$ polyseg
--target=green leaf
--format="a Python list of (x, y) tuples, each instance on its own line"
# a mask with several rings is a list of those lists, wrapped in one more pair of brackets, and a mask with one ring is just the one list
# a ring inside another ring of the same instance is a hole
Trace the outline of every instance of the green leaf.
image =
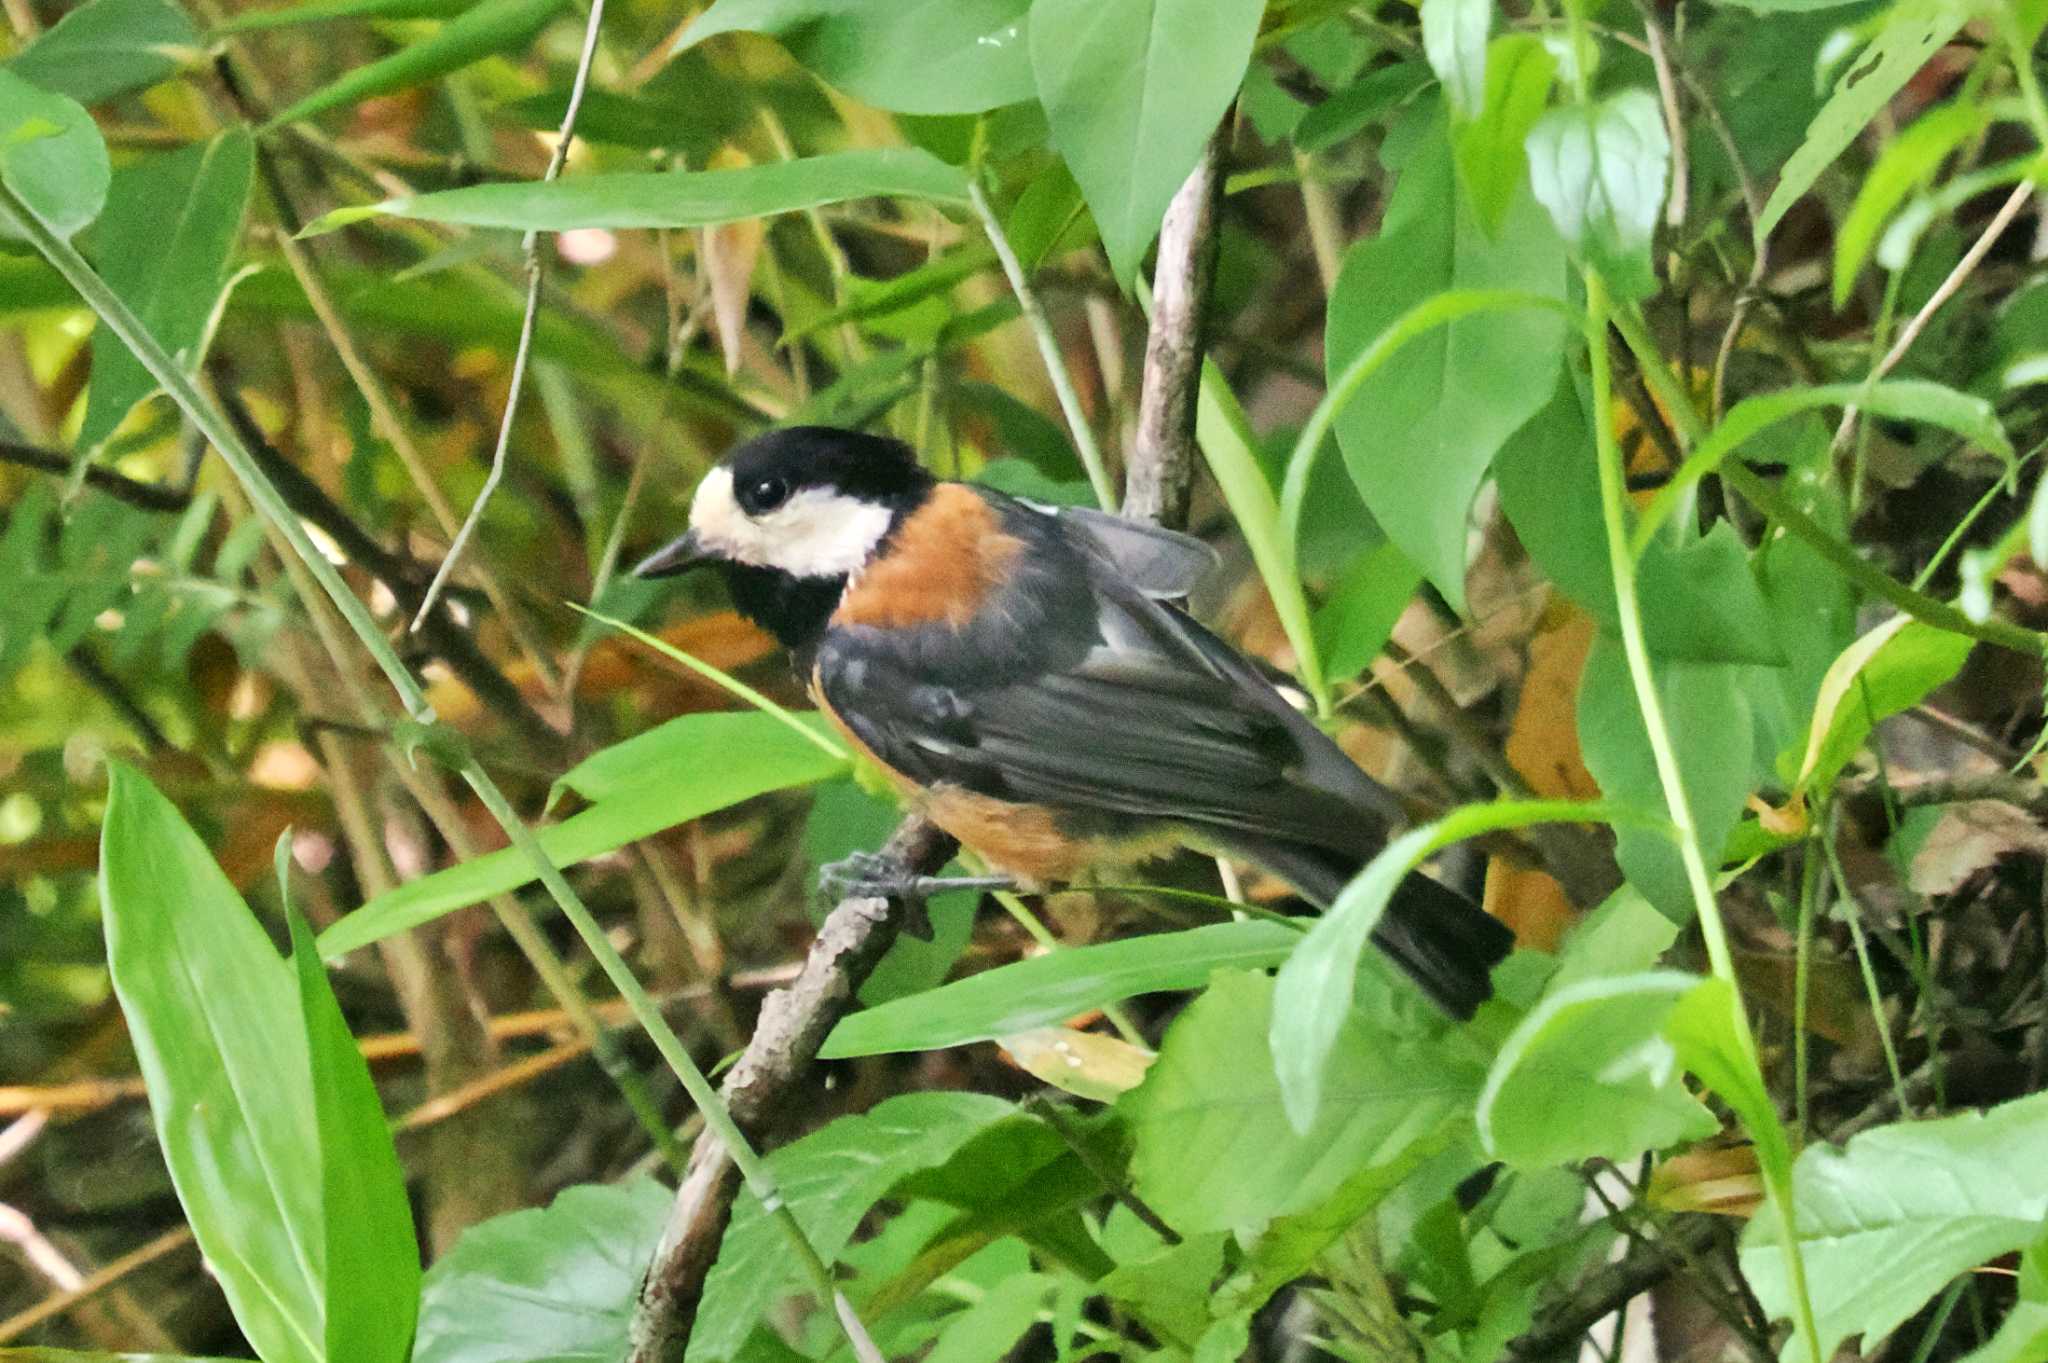
[[(293, 962), (311, 1065), (311, 1095), (320, 1137), (320, 1188), (326, 1264), (325, 1356), (340, 1363), (404, 1363), (410, 1352), (421, 1287), (419, 1251), (404, 1176), (381, 1104), (361, 1051), (346, 1024), (304, 919), (294, 910), (288, 911)], [(280, 880), (289, 855), (289, 842), (279, 839)]]
[[(1468, 509), (1501, 444), (1551, 397), (1563, 351), (1567, 320), (1546, 310), (1478, 311), (1435, 328), (1403, 346), (1363, 382), (1336, 418), (1335, 430), (1354, 481), (1377, 522), (1457, 608), (1463, 610)], [(1439, 114), (1400, 174), (1379, 236), (1351, 247), (1330, 301), (1325, 366), (1332, 386), (1389, 325), (1431, 296), (1447, 290), (1509, 290), (1563, 298), (1566, 273), (1563, 246), (1527, 193), (1518, 193), (1498, 234), (1489, 238), (1455, 188), (1451, 149)]]
[[(1528, 553), (1554, 584), (1611, 630), (1619, 626), (1612, 576), (1600, 510), (1598, 478), (1589, 420), (1569, 375), (1560, 382), (1550, 402), (1508, 440), (1493, 465), (1501, 506)], [(1719, 525), (1691, 544), (1674, 545), (1668, 536), (1650, 541), (1637, 568), (1640, 596), (1657, 604), (1643, 619), (1647, 647), (1655, 658), (1776, 664), (1783, 658), (1772, 632), (1772, 616), (1750, 568), (1749, 556), (1730, 527)]]
[(1927, 694), (1957, 675), (1973, 646), (1973, 640), (1901, 615), (1872, 628), (1841, 653), (1824, 676), (1815, 705), (1796, 782), (1797, 790), (1824, 796), (1848, 761), (1862, 748), (1877, 722), (1921, 702)]
[(1716, 0), (1719, 4), (1736, 7), (1760, 14), (1772, 14), (1807, 13), (1834, 8), (1840, 8), (1857, 0)]
[[(2048, 1163), (2039, 1156), (2048, 1136), (2048, 1095), (2036, 1094), (1977, 1113), (1890, 1125), (1861, 1133), (1844, 1148), (1818, 1144), (1802, 1152), (1794, 1169), (1794, 1212), (1824, 1356), (1851, 1335), (1861, 1335), (1867, 1350), (1912, 1315), (1950, 1279), (1993, 1258), (2038, 1242), (2048, 1210)], [(1768, 1314), (1782, 1317), (1792, 1309), (1782, 1250), (1771, 1238), (1772, 1226), (1758, 1223), (1745, 1234), (1740, 1257), (1744, 1273)]]
[[(225, 287), (226, 267), (239, 236), (254, 168), (254, 143), (246, 129), (235, 128), (206, 143), (138, 161), (116, 175), (93, 239), (101, 275), (167, 351), (192, 371)], [(107, 327), (95, 329), (86, 414), (75, 443), (88, 451), (107, 439), (135, 405), (157, 388), (140, 363)]]
[[(105, 201), (111, 174), (106, 146), (92, 118), (77, 101), (31, 84), (10, 70), (0, 67), (0, 182), (53, 233), (67, 239), (96, 218)], [(0, 216), (0, 236), (12, 236), (5, 216)]]
[[(1750, 668), (1737, 664), (1673, 660), (1657, 663), (1656, 682), (1701, 848), (1712, 864), (1754, 787), (1755, 750)], [(1608, 800), (1633, 809), (1662, 813), (1667, 805), (1620, 640), (1604, 633), (1591, 648), (1580, 683), (1577, 720), (1584, 762)], [(1673, 837), (1669, 831), (1627, 826), (1618, 830), (1616, 856), (1630, 883), (1675, 923), (1689, 922), (1695, 909)]]
[(1347, 1062), (1336, 1050), (1340, 1030), (1352, 1008), (1360, 959), (1395, 889), (1427, 856), (1449, 844), (1487, 832), (1549, 822), (1606, 822), (1614, 812), (1601, 806), (1562, 801), (1527, 801), (1468, 806), (1395, 838), (1356, 875), (1298, 945), (1279, 973), (1280, 992), (1272, 1013), (1270, 1046), (1288, 1119), (1296, 1132), (1307, 1131), (1318, 1119), (1327, 1094), (1336, 1093), (1334, 1073)]
[(843, 1018), (818, 1052), (827, 1059), (938, 1048), (994, 1039), (1066, 1019), (1093, 1008), (1141, 994), (1201, 987), (1218, 968), (1262, 969), (1278, 965), (1303, 938), (1300, 931), (1280, 923), (1251, 919), (1052, 952), (979, 973), (926, 994), (901, 999)]
[(1393, 113), (1402, 104), (1430, 83), (1432, 73), (1424, 63), (1409, 61), (1379, 68), (1340, 90), (1307, 112), (1295, 127), (1293, 139), (1298, 149), (1311, 153), (1324, 151)]
[(1696, 483), (1768, 427), (1802, 412), (1825, 407), (1857, 406), (1867, 414), (1935, 425), (1952, 431), (2009, 461), (2014, 457), (2013, 448), (1990, 402), (1942, 384), (1923, 380), (1887, 380), (1875, 383), (1841, 383), (1783, 390), (1739, 401), (1705, 440), (1701, 441), (1644, 510), (1631, 537), (1632, 549), (1639, 554)]
[(582, 175), (550, 182), (528, 181), (473, 186), (329, 212), (308, 226), (305, 235), (318, 235), (376, 213), (430, 221), (488, 227), (556, 232), (585, 227), (624, 228), (697, 227), (794, 211), (866, 197), (893, 196), (963, 203), (967, 197), (965, 173), (915, 148), (890, 148), (847, 152), (722, 170)]
[(1429, 65), (1440, 81), (1454, 120), (1469, 120), (1478, 117), (1487, 102), (1489, 78), (1488, 39), (1494, 0), (1421, 0), (1420, 21), (1424, 51)]
[[(905, 1178), (947, 1162), (968, 1140), (1015, 1113), (1010, 1103), (976, 1093), (920, 1092), (891, 1097), (861, 1116), (843, 1117), (768, 1156), (786, 1205), (828, 1266), (836, 1261), (869, 1210)], [(786, 1240), (750, 1192), (742, 1193), (709, 1278), (687, 1353), (692, 1363), (733, 1358), (753, 1327), (799, 1276)]]
[(649, 1178), (637, 1178), (619, 1185), (578, 1185), (562, 1190), (549, 1206), (497, 1216), (468, 1229), (425, 1276), (413, 1363), (531, 1363), (624, 1358), (629, 1348), (628, 1332), (640, 1285), (666, 1220), (672, 1194)]
[(1492, 1065), (1474, 1115), (1486, 1153), (1518, 1168), (1535, 1169), (1597, 1157), (1622, 1162), (1717, 1132), (1720, 1123), (1683, 1085), (1675, 1051), (1661, 1029), (1681, 996), (1699, 984), (1699, 977), (1668, 971), (1582, 981), (1549, 992), (1510, 1034)]
[(100, 1352), (29, 1346), (7, 1348), (0, 1356), (4, 1363), (230, 1363), (229, 1360), (212, 1357), (201, 1358), (183, 1355)]
[(1005, 1277), (964, 1310), (951, 1316), (921, 1363), (994, 1363), (1007, 1355), (1036, 1320), (1041, 1306), (1058, 1281), (1049, 1275), (1029, 1273)]
[(1389, 541), (1356, 557), (1331, 587), (1314, 617), (1314, 629), (1329, 676), (1346, 679), (1360, 674), (1382, 650), (1394, 626), (1421, 583), (1422, 572), (1395, 543)]
[(1753, 231), (1756, 242), (1762, 243), (1790, 208), (1874, 117), (1960, 28), (1972, 12), (1970, 5), (1953, 0), (1902, 0), (1885, 17), (1877, 36), (1857, 58), (1845, 65), (1829, 98), (1809, 125), (1804, 140), (1785, 165)]
[(1533, 188), (1567, 243), (1602, 274), (1617, 293), (1639, 298), (1655, 291), (1658, 283), (1651, 257), (1652, 238), (1664, 203), (1670, 159), (1669, 138), (1656, 98), (1645, 90), (1626, 90), (1596, 103), (1568, 105), (1543, 115), (1528, 134), (1527, 145)]
[(1488, 50), (1483, 105), (1469, 121), (1456, 126), (1452, 138), (1458, 175), (1482, 225), (1489, 234), (1498, 234), (1528, 175), (1526, 140), (1543, 113), (1556, 72), (1556, 62), (1539, 37), (1518, 33), (1495, 39)]
[(312, 0), (306, 3), (245, 11), (235, 15), (213, 31), (218, 36), (345, 19), (452, 19), (475, 5), (478, 0)]
[(190, 1224), (243, 1332), (260, 1355), (273, 1363), (321, 1363), (326, 1359), (327, 1243), (320, 1133), (305, 1026), (292, 974), (213, 858), (179, 813), (144, 777), (122, 763), (109, 763), (110, 789), (102, 834), (100, 887), (110, 970), (145, 1082), (164, 1158)]
[(1241, 84), (1264, 8), (1260, 0), (1036, 0), (1031, 13), (1029, 51), (1037, 92), (1049, 123), (1051, 138), (1086, 197), (1118, 281), (1133, 278), (1173, 195), (1185, 179)]
[[(558, 867), (574, 864), (673, 826), (771, 791), (810, 784), (844, 772), (847, 765), (771, 716), (756, 711), (685, 716), (588, 759), (563, 780), (580, 792), (599, 791), (589, 809), (537, 833), (541, 845)], [(375, 898), (326, 929), (318, 939), (321, 953), (330, 959), (481, 900), (523, 886), (536, 878), (531, 862), (515, 848), (493, 852), (408, 883)]]
[(6, 69), (23, 79), (88, 105), (162, 81), (201, 57), (201, 38), (181, 7), (166, 0), (91, 0), (71, 11), (6, 64)]
[(1883, 226), (1907, 196), (1927, 181), (1952, 151), (1984, 129), (1991, 115), (1988, 109), (1977, 103), (1961, 102), (1944, 105), (1922, 115), (1883, 148), (1859, 188), (1856, 199), (1835, 234), (1833, 301), (1838, 311), (1846, 304), (1852, 287)]
[(481, 0), (431, 35), (356, 69), (284, 109), (265, 124), (265, 131), (382, 95), (434, 81), (494, 54), (526, 48), (550, 19), (566, 7), (566, 0)]
[(1291, 1125), (1280, 1103), (1283, 1089), (1266, 1039), (1275, 1004), (1276, 984), (1264, 974), (1224, 970), (1172, 1025), (1146, 1080), (1117, 1104), (1130, 1121), (1133, 1145), (1131, 1172), (1136, 1192), (1182, 1234), (1261, 1227), (1274, 1218), (1312, 1210), (1363, 1169), (1399, 1159), (1414, 1142), (1433, 1133), (1448, 1114), (1470, 1103), (1480, 1080), (1476, 1069), (1438, 1044), (1383, 1031), (1360, 1013), (1339, 1013), (1324, 1087), (1327, 1097), (1304, 1132)]
[(1033, 98), (1034, 87), (1024, 30), (1030, 0), (894, 0), (882, 5), (866, 0), (719, 0), (689, 25), (674, 49), (677, 54), (719, 34), (740, 30), (779, 37), (799, 63), (824, 80), (874, 107), (912, 114), (972, 114)]

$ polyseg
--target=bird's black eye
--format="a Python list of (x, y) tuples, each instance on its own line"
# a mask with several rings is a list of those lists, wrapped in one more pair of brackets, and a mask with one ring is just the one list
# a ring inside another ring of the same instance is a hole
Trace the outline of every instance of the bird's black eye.
[(762, 475), (743, 482), (737, 490), (737, 499), (746, 514), (757, 516), (775, 509), (788, 499), (791, 490), (787, 480), (775, 475)]

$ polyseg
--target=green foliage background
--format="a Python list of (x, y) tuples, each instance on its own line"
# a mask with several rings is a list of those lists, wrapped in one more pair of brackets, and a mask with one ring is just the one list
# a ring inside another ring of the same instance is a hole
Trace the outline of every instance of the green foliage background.
[[(2048, 968), (2039, 769), (2048, 513), (2037, 473), (2048, 362), (2038, 1), (719, 0), (698, 12), (631, 0), (320, 0), (271, 8), (176, 0), (7, 1), (0, 63), (0, 729), (0, 1192), (17, 1255), (0, 1275), (0, 1358), (257, 1353), (267, 1363), (500, 1363), (625, 1356), (687, 1139), (725, 1121), (699, 1073), (740, 1049), (814, 928), (816, 868), (886, 837), (893, 813), (710, 584), (622, 580), (626, 555), (672, 534), (697, 473), (738, 438), (795, 421), (874, 426), (910, 440), (937, 471), (1056, 501), (1114, 503), (1134, 440), (1159, 220), (1212, 143), (1221, 169), (1192, 522), (1230, 566), (1194, 608), (1296, 678), (1317, 714), (1418, 816), (1320, 918), (1282, 916), (1193, 856), (1137, 886), (1002, 905), (941, 899), (932, 942), (902, 940), (867, 980), (738, 1203), (690, 1330), (689, 1359), (1533, 1359), (1572, 1354), (1595, 1323), (1650, 1295), (1655, 1339), (1601, 1327), (1605, 1355), (2048, 1359)], [(1471, 1024), (1436, 1016), (1366, 948), (1393, 884), (1432, 857), (1514, 925), (1523, 944)]]

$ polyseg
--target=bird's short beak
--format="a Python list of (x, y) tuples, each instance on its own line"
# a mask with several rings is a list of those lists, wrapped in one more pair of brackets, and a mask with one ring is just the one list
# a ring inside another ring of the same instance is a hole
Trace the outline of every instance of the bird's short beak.
[(687, 533), (650, 555), (632, 569), (633, 576), (641, 578), (659, 578), (677, 575), (711, 561), (714, 556), (706, 552), (693, 530)]

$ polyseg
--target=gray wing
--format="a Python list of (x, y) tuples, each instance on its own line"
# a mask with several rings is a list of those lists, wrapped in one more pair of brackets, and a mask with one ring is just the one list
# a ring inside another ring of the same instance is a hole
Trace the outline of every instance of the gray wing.
[(1131, 588), (1152, 599), (1174, 599), (1188, 596), (1219, 563), (1217, 552), (1198, 538), (1090, 508), (1076, 507), (1040, 507), (1030, 504), (1087, 537)]
[[(1114, 555), (1093, 550), (1092, 532), (1069, 520), (1019, 508), (1011, 527), (1035, 538), (1031, 569), (963, 631), (926, 639), (852, 629), (829, 634), (818, 655), (818, 681), (828, 703), (880, 759), (920, 783), (948, 782), (982, 794), (1115, 819), (1167, 819), (1356, 851), (1374, 850), (1399, 814), (1398, 805), (1272, 687), (1245, 658), (1129, 576)], [(1087, 547), (1071, 543), (1078, 531), (1092, 535)]]

